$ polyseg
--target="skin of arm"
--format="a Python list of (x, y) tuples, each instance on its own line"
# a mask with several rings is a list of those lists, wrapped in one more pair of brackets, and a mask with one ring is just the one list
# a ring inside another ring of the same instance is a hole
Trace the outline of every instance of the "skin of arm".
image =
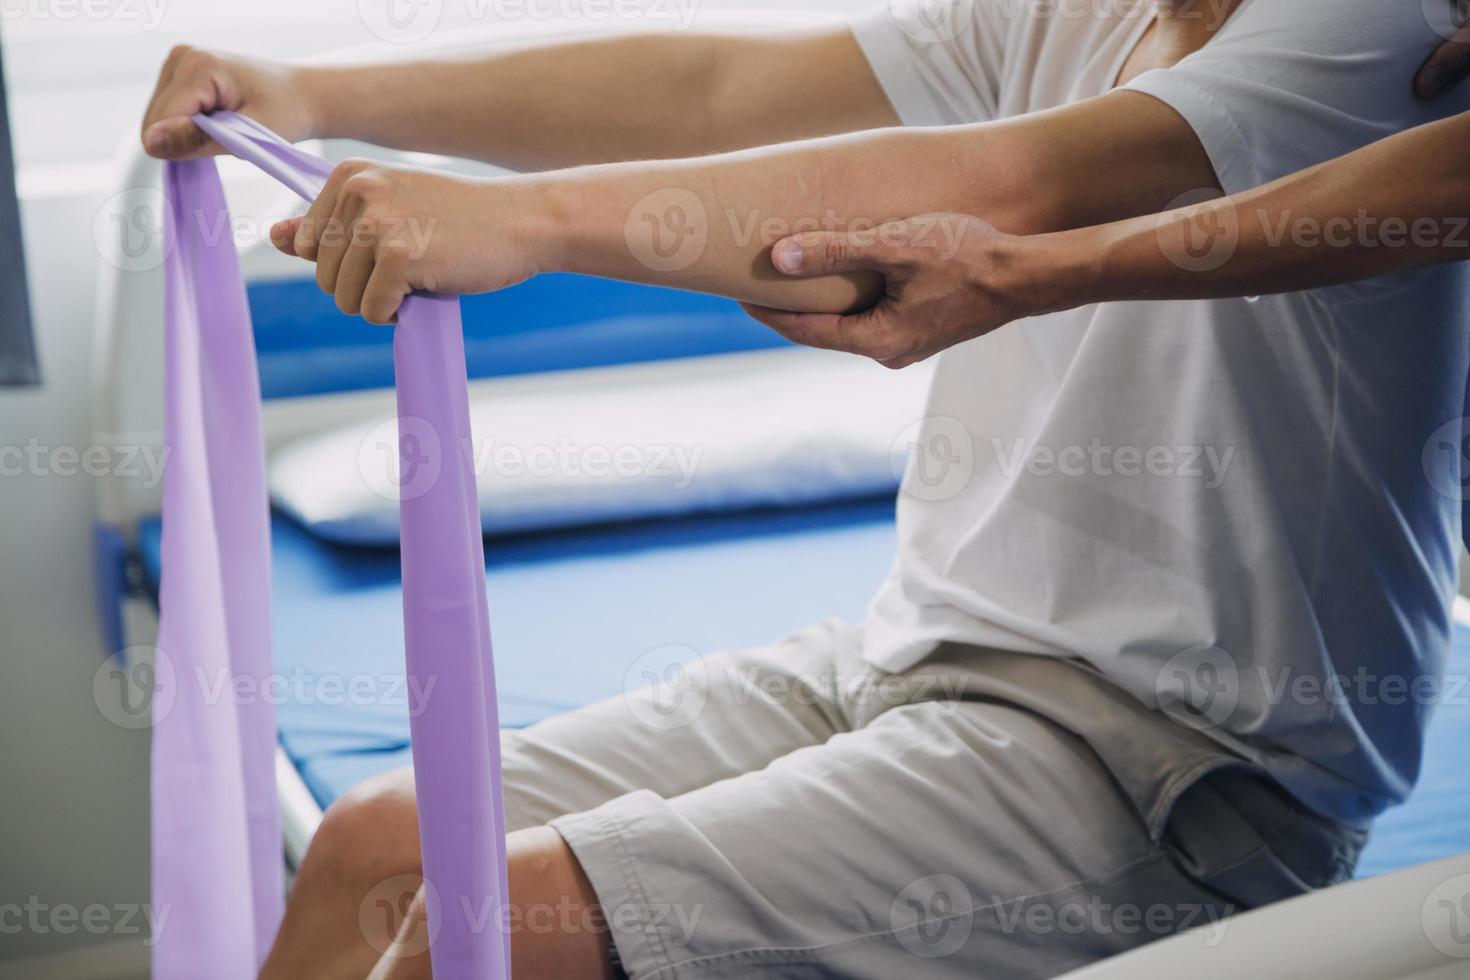
[[(455, 153), (526, 168), (643, 158), (485, 182), (355, 160), (343, 165), (303, 221), (287, 222), (272, 233), (278, 247), (320, 262), (316, 279), (346, 311), (387, 323), (408, 290), (476, 292), (505, 286), (540, 272), (566, 270), (720, 293), (751, 302), (800, 310), (848, 311), (871, 303), (881, 290), (880, 278), (867, 272), (800, 281), (777, 275), (768, 256), (774, 238), (803, 228), (864, 229), (896, 216), (943, 209), (979, 212), (1004, 230), (1024, 233), (1071, 227), (1157, 210), (1183, 190), (1214, 185), (1208, 160), (1181, 118), (1144, 95), (1118, 93), (1048, 113), (979, 126), (825, 135), (893, 124), (897, 120), (850, 32), (841, 27), (785, 35), (632, 35), (502, 52), (467, 60), (327, 68), (292, 67), (179, 48), (168, 58), (144, 121), (143, 142), (155, 156), (179, 159), (218, 151), (188, 119), (193, 112), (224, 108), (245, 112), (290, 139), (341, 135), (403, 148)], [(749, 150), (731, 148), (783, 140), (801, 141)]]
[(411, 290), (470, 293), (502, 288), (540, 272), (569, 271), (710, 292), (765, 306), (841, 313), (871, 305), (882, 286), (872, 274), (803, 280), (777, 275), (769, 256), (775, 240), (800, 230), (870, 231), (896, 216), (944, 210), (982, 214), (999, 230), (1020, 235), (1076, 227), (1157, 211), (1186, 190), (1216, 187), (1213, 169), (1192, 130), (1172, 109), (1144, 94), (1118, 91), (1056, 110), (975, 126), (879, 130), (682, 160), (608, 164), (511, 178), (476, 180), (355, 160), (341, 165), (305, 216), (278, 223), (271, 235), (278, 248), (318, 263), (317, 283), (336, 296), (340, 309), (386, 323)]
[[(747, 306), (753, 316), (797, 342), (861, 354), (899, 368), (1020, 318), (1109, 301), (1202, 299), (1268, 294), (1331, 286), (1389, 273), (1412, 266), (1470, 259), (1470, 168), (1463, 162), (1470, 143), (1470, 113), (1411, 130), (1256, 189), (1169, 212), (1033, 236), (1012, 236), (968, 214), (941, 214), (894, 222), (868, 236), (823, 232), (796, 234), (775, 244), (772, 260), (782, 273), (796, 277), (865, 271), (884, 275), (883, 295), (875, 305), (855, 315), (835, 316)], [(945, 250), (929, 228), (964, 229), (955, 247)]]
[[(1184, 299), (1266, 294), (1335, 285), (1389, 273), (1406, 267), (1470, 259), (1470, 169), (1464, 162), (1470, 143), (1470, 113), (1409, 130), (1344, 157), (1244, 193), (1155, 218), (1137, 219), (1063, 235), (1046, 244), (1077, 257), (1092, 256), (1079, 283), (1088, 303), (1120, 299)], [(1218, 257), (1199, 264), (1195, 258), (1207, 238), (1221, 233), (1234, 238)]]
[[(804, 276), (863, 271), (883, 274), (883, 297), (870, 309), (846, 317), (747, 307), (753, 316), (797, 342), (858, 353), (899, 368), (1018, 319), (1109, 300), (1192, 299), (1264, 294), (1335, 285), (1416, 265), (1470, 259), (1470, 167), (1463, 165), (1470, 142), (1470, 116), (1460, 116), (1408, 131), (1347, 156), (1238, 195), (1165, 214), (1026, 238), (1008, 235), (967, 214), (943, 214), (893, 222), (868, 237), (822, 232), (790, 236), (773, 247), (773, 263), (785, 275)], [(1470, 29), (1468, 25), (1430, 56), (1413, 83), (1421, 98), (1434, 98), (1470, 76)], [(933, 247), (931, 227), (964, 228), (957, 246), (946, 251)], [(1229, 235), (1213, 258), (1209, 244)]]
[(850, 34), (840, 26), (787, 33), (633, 34), (506, 49), (472, 57), (342, 66), (299, 66), (252, 60), (180, 45), (165, 60), (141, 129), (145, 148), (156, 157), (178, 159), (223, 152), (189, 120), (193, 114), (222, 108), (243, 112), (292, 141), (316, 137), (357, 139), (383, 146), (475, 158), (523, 171), (623, 160), (681, 157), (891, 125), (898, 121)]

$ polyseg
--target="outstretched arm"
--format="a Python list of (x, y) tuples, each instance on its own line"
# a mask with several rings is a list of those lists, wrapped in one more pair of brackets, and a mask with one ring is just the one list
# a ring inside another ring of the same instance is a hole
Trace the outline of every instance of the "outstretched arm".
[(1121, 90), (1068, 107), (992, 123), (956, 127), (880, 130), (683, 160), (602, 165), (506, 179), (476, 180), (355, 161), (341, 166), (305, 217), (280, 224), (272, 236), (282, 248), (318, 262), (318, 281), (347, 312), (385, 323), (414, 288), (463, 293), (500, 288), (542, 271), (571, 271), (717, 293), (784, 309), (842, 312), (872, 303), (880, 284), (876, 277), (855, 275), (802, 281), (775, 274), (769, 248), (778, 238), (803, 229), (863, 230), (912, 213), (959, 210), (984, 216), (1005, 232), (1032, 233), (1076, 227), (1159, 210), (1186, 190), (1217, 187), (1213, 169), (1192, 129), (1175, 111), (1149, 96)]
[(1256, 190), (1155, 218), (1144, 218), (1059, 236), (1051, 244), (1078, 256), (1091, 256), (1083, 282), (1088, 300), (1209, 298), (1282, 292), (1347, 283), (1415, 265), (1470, 259), (1470, 118), (1469, 114), (1414, 129), (1332, 162), (1298, 173)]
[(526, 171), (617, 160), (680, 157), (890, 125), (898, 121), (847, 27), (837, 26), (784, 33), (636, 34), (526, 46), (466, 57), (342, 66), (300, 66), (253, 60), (185, 47), (174, 48), (164, 64), (143, 124), (143, 144), (155, 157), (180, 158), (222, 151), (189, 120), (194, 113), (223, 109), (240, 111), (293, 141), (312, 137), (351, 138), (390, 147), (458, 155)]

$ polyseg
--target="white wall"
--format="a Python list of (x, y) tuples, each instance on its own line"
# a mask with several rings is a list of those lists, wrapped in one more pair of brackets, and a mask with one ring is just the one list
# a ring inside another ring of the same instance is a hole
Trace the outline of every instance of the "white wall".
[[(92, 679), (105, 657), (95, 623), (91, 583), (91, 488), (86, 477), (0, 476), (0, 739), (0, 906), (41, 902), (48, 908), (138, 904), (146, 900), (146, 735), (114, 727), (98, 710), (92, 698)], [(87, 386), (89, 327), (92, 315), (90, 219), (95, 206), (80, 197), (51, 197), (23, 201), (22, 212), (44, 386), (35, 390), (0, 390), (0, 446), (25, 446), (32, 437), (48, 447), (86, 447), (90, 426)], [(127, 940), (116, 928), (98, 935), (69, 934), (20, 924), (0, 918), (0, 958), (70, 949), (100, 941)]]
[[(93, 678), (107, 656), (97, 629), (92, 586), (92, 488), (87, 477), (50, 475), (0, 476), (0, 783), (0, 977), (124, 976), (146, 961), (140, 936), (124, 934), (123, 915), (147, 900), (147, 734), (117, 728), (104, 718), (92, 699)], [(290, 56), (375, 41), (359, 12), (385, 0), (251, 0), (0, 0), (0, 34), (8, 77), (29, 272), (44, 384), (35, 390), (0, 390), (0, 447), (88, 447), (90, 428), (88, 385), (97, 257), (91, 235), (93, 217), (114, 186), (113, 150), (134, 135), (158, 64), (170, 46), (182, 41), (267, 56)], [(16, 923), (11, 908), (39, 904), (45, 910), (107, 906), (113, 927), (95, 933)], [(436, 33), (487, 21), (475, 12), (504, 8), (446, 0)], [(695, 12), (760, 6), (790, 10), (790, 2), (701, 0)], [(838, 10), (853, 6), (840, 0), (813, 0), (798, 6)], [(80, 13), (84, 6), (110, 14), (97, 19)], [(545, 0), (538, 9), (561, 8), (567, 0)]]

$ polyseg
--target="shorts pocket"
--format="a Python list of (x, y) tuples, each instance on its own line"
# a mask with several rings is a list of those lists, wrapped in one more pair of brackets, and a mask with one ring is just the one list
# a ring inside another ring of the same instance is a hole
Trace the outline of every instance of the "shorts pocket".
[(1178, 867), (1190, 877), (1242, 909), (1254, 908), (1344, 881), (1351, 877), (1367, 835), (1317, 815), (1294, 800), (1270, 777), (1248, 768), (1231, 766), (1206, 775), (1180, 797), (1168, 821), (1162, 843)]

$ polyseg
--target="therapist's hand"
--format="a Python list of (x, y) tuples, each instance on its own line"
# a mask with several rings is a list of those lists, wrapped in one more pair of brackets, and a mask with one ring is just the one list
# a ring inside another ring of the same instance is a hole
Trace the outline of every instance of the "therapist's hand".
[(799, 233), (775, 243), (771, 258), (778, 272), (804, 277), (869, 270), (883, 275), (887, 287), (877, 304), (866, 311), (849, 315), (802, 314), (746, 305), (748, 314), (799, 344), (860, 354), (891, 368), (902, 368), (1017, 319), (1068, 306), (1066, 282), (1073, 264), (1051, 250), (1042, 238), (1022, 238), (1003, 234), (978, 218), (959, 214), (922, 215), (861, 231)]
[(242, 112), (292, 142), (312, 136), (315, 124), (313, 98), (299, 68), (179, 46), (172, 50), (164, 63), (142, 125), (142, 142), (149, 155), (165, 159), (184, 159), (220, 153), (224, 150), (191, 122), (191, 115), (221, 109)]
[[(1470, 23), (1460, 28), (1454, 37), (1440, 46), (1423, 65), (1415, 80), (1415, 90), (1421, 99), (1432, 99), (1458, 84), (1470, 75)], [(1446, 6), (1450, 6), (1450, 0), (1445, 0)]]
[(271, 229), (271, 242), (283, 252), (316, 262), (317, 285), (334, 297), (340, 310), (378, 324), (391, 324), (404, 297), (415, 290), (460, 294), (484, 292), (510, 286), (540, 271), (547, 255), (536, 246), (549, 238), (530, 234), (528, 184), (516, 178), (500, 180), (473, 179), (427, 170), (352, 160), (339, 164), (306, 214), (278, 222)]

